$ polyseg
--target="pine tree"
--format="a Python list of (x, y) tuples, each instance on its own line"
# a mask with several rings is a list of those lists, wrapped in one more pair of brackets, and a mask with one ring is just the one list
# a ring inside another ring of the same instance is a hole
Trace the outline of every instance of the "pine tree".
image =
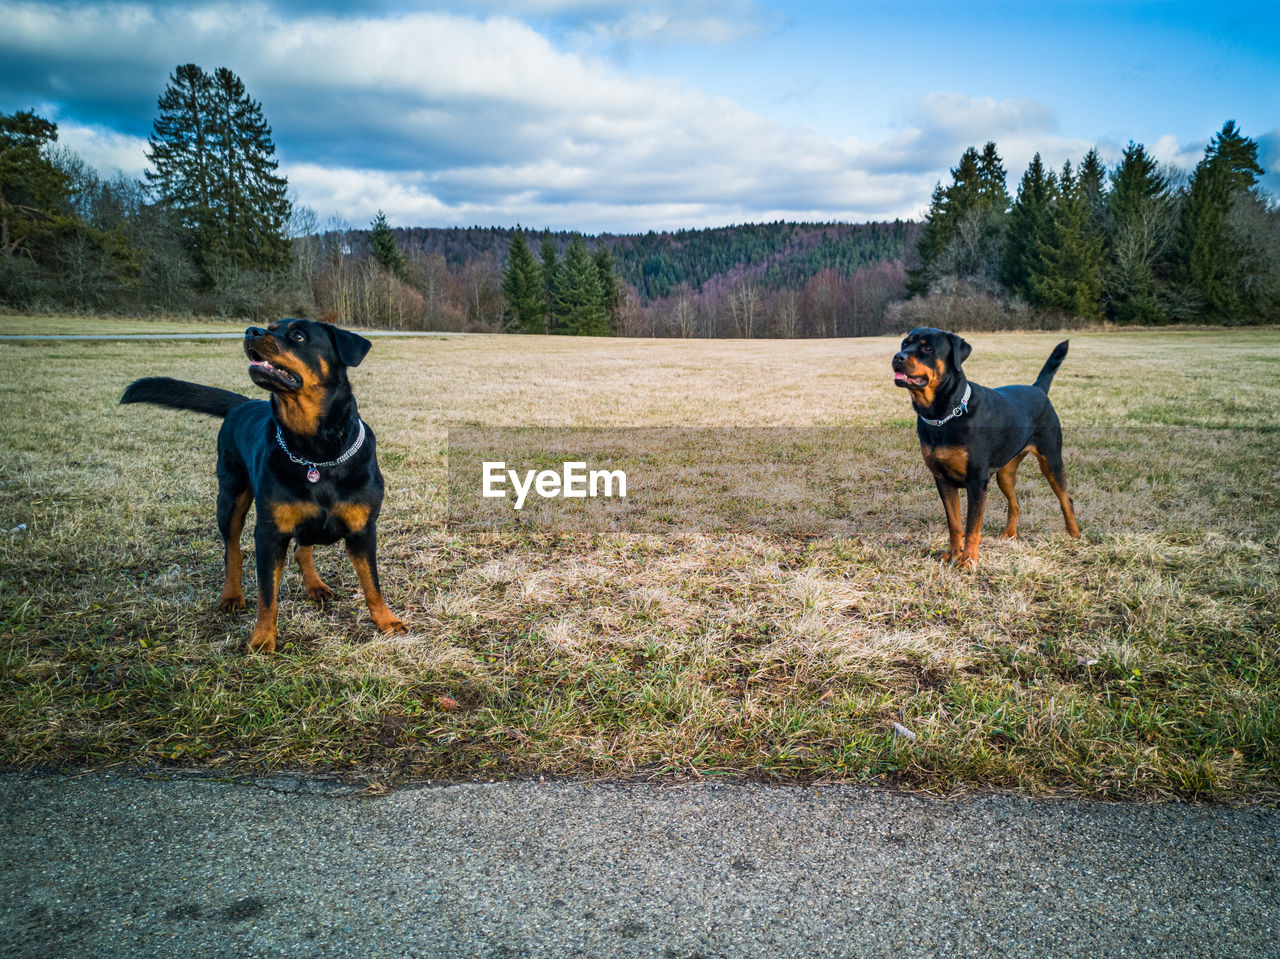
[(1179, 245), (1179, 271), (1185, 311), (1213, 322), (1236, 323), (1251, 319), (1261, 305), (1242, 298), (1241, 265), (1254, 259), (1253, 239), (1231, 228), (1229, 217), (1236, 204), (1247, 201), (1262, 171), (1257, 162), (1257, 144), (1239, 133), (1233, 121), (1228, 121), (1207, 147), (1203, 158), (1194, 171), (1183, 209)]
[(994, 142), (988, 140), (979, 159), (979, 177), (978, 192), (985, 207), (1000, 213), (1006, 212), (1010, 204), (1010, 199), (1007, 189), (1007, 174)]
[(22, 111), (10, 115), (0, 114), (0, 257), (22, 255), (41, 260), (47, 252), (47, 245), (68, 220), (70, 186), (66, 173), (48, 158), (47, 148), (57, 140), (57, 125), (29, 111)]
[(387, 222), (384, 212), (380, 209), (372, 222), (368, 238), (372, 255), (378, 262), (394, 276), (403, 279), (405, 274), (407, 265), (405, 257), (399, 247), (394, 234)]
[(1031, 262), (1040, 243), (1044, 242), (1052, 222), (1052, 208), (1056, 201), (1057, 183), (1054, 173), (1045, 169), (1040, 154), (1036, 153), (1020, 183), (1017, 196), (1009, 215), (1000, 274), (1001, 283), (1011, 292), (1025, 299), (1030, 295), (1029, 282)]
[(202, 234), (213, 231), (215, 220), (214, 202), (215, 148), (209, 127), (212, 107), (211, 78), (195, 64), (185, 64), (176, 69), (158, 103), (160, 114), (154, 122), (146, 156), (155, 168), (145, 171), (145, 177), (160, 196), (161, 202), (175, 212), (188, 237), (188, 245), (193, 253), (206, 247), (210, 241)]
[(557, 249), (555, 241), (548, 232), (542, 239), (540, 250), (544, 306), (544, 329), (554, 333), (557, 289), (560, 272), (560, 265), (557, 258)]
[(51, 150), (58, 136), (56, 124), (28, 110), (0, 116), (0, 302), (28, 308), (38, 302), (65, 304), (79, 310), (99, 308), (107, 296), (118, 296), (138, 279), (138, 251), (132, 246), (118, 214), (105, 215), (108, 198), (115, 198), (93, 171), (73, 154)]
[(574, 335), (606, 335), (611, 332), (597, 269), (580, 236), (575, 236), (567, 248), (556, 282), (552, 332)]
[(517, 228), (512, 235), (508, 250), (508, 263), (502, 277), (502, 290), (507, 300), (507, 309), (505, 313), (505, 326), (508, 331), (531, 333), (544, 333), (545, 302), (541, 268), (527, 245), (523, 231)]
[(1106, 170), (1096, 148), (1091, 148), (1083, 159), (1077, 173), (1078, 187), (1085, 205), (1087, 216), (1087, 228), (1095, 233), (1102, 234), (1107, 231)]
[(1035, 305), (1084, 317), (1098, 316), (1100, 308), (1102, 249), (1101, 235), (1089, 229), (1088, 199), (1068, 160), (1058, 178), (1058, 194), (1049, 230), (1037, 244), (1029, 268), (1028, 284), (1031, 300)]
[(906, 289), (909, 296), (926, 295), (934, 279), (934, 268), (949, 238), (945, 226), (948, 197), (942, 185), (937, 183), (931, 195), (931, 201), (917, 243), (917, 251), (921, 266), (909, 268), (907, 272)]
[(922, 266), (908, 270), (907, 291), (913, 295), (925, 293), (934, 282), (945, 275), (986, 284), (995, 282), (999, 270), (1005, 217), (1009, 204), (1004, 168), (994, 143), (989, 141), (980, 155), (973, 146), (967, 149), (952, 172), (952, 184), (944, 189), (940, 183), (935, 189), (917, 247)]
[(602, 292), (602, 301), (608, 316), (610, 329), (616, 331), (622, 328), (623, 289), (617, 275), (613, 257), (607, 245), (601, 240), (594, 257), (594, 261)]
[(1165, 294), (1165, 277), (1172, 222), (1168, 183), (1142, 145), (1130, 141), (1120, 163), (1111, 175), (1111, 188), (1107, 198), (1107, 215), (1110, 226), (1105, 247), (1103, 302), (1106, 314), (1113, 322), (1150, 324), (1166, 322), (1168, 317), (1162, 302)]
[(218, 68), (212, 76), (193, 63), (177, 67), (158, 103), (159, 111), (146, 152), (153, 169), (146, 170), (146, 178), (165, 205), (179, 214), (190, 250), (207, 283), (218, 269), (228, 265), (247, 269), (278, 270), (288, 266), (290, 244), (286, 233), (290, 212), (286, 180), (278, 175), (270, 129), (262, 114), (260, 104), (248, 97), (242, 82), (227, 68)]

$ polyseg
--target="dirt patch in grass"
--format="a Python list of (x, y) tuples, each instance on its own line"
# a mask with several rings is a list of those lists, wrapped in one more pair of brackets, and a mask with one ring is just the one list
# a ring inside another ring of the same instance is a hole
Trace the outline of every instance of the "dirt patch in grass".
[[(163, 374), (252, 393), (235, 348), (221, 342), (0, 344), (0, 760), (12, 764), (170, 762), (251, 769), (296, 768), (346, 772), (375, 780), (541, 774), (662, 777), (728, 774), (774, 779), (890, 782), (928, 789), (989, 786), (1101, 796), (1275, 800), (1280, 794), (1280, 667), (1277, 662), (1280, 552), (1280, 332), (1251, 331), (1076, 335), (1052, 393), (1068, 431), (1067, 470), (1086, 540), (1067, 539), (1055, 501), (1031, 464), (1021, 471), (1022, 540), (997, 543), (1004, 500), (992, 489), (980, 569), (963, 573), (937, 563), (946, 541), (941, 507), (917, 452), (908, 404), (886, 376), (895, 341), (687, 342), (500, 337), (381, 341), (352, 377), (363, 415), (376, 431), (388, 490), (380, 547), (384, 592), (414, 629), (405, 637), (376, 634), (340, 548), (317, 551), (319, 570), (338, 593), (328, 610), (307, 603), (294, 568), (285, 575), (280, 652), (267, 658), (241, 654), (253, 614), (218, 614), (222, 551), (213, 520), (214, 420), (115, 403), (134, 377)], [(755, 524), (652, 532), (458, 527), (447, 522), (447, 428), (465, 426), (890, 427), (849, 455), (849, 483), (881, 490), (836, 530), (783, 534)], [(968, 374), (986, 385), (1032, 380), (1057, 337), (1013, 334), (976, 336)]]

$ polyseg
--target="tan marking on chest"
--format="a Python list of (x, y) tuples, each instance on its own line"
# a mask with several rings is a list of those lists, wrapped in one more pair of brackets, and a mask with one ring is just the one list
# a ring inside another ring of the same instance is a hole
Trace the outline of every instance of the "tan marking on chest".
[[(276, 411), (278, 417), (291, 432), (305, 436), (312, 436), (318, 431), (320, 423), (325, 413), (325, 404), (328, 392), (321, 387), (307, 383), (302, 390), (294, 394), (276, 394), (279, 404)], [(307, 376), (314, 375), (309, 373), (304, 374), (304, 383)]]
[(926, 466), (934, 476), (961, 482), (967, 474), (968, 452), (966, 448), (957, 446), (950, 447), (942, 446), (932, 447), (922, 444), (921, 451)]
[(274, 503), (270, 504), (270, 511), (274, 523), (281, 533), (292, 534), (302, 523), (311, 518), (318, 516), (322, 511), (318, 505), (312, 502), (300, 501), (298, 502)]
[(347, 528), (349, 532), (354, 533), (364, 528), (369, 520), (371, 509), (368, 504), (339, 502), (332, 507), (331, 511)]

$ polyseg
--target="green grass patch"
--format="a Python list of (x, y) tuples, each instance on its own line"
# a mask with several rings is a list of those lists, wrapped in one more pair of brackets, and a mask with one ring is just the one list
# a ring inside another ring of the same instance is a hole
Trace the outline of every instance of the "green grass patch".
[[(379, 781), (538, 774), (660, 778), (731, 775), (785, 782), (880, 782), (920, 789), (1003, 788), (1121, 798), (1280, 799), (1280, 433), (1280, 332), (1076, 334), (1052, 394), (1068, 430), (1067, 473), (1086, 540), (1067, 539), (1052, 495), (1031, 465), (1021, 471), (1022, 541), (996, 542), (1005, 504), (993, 486), (979, 568), (965, 573), (937, 564), (946, 542), (940, 504), (917, 453), (904, 397), (887, 380), (890, 339), (818, 343), (582, 341), (527, 336), (381, 341), (352, 377), (364, 417), (376, 428), (389, 492), (380, 527), (383, 588), (412, 633), (385, 638), (374, 631), (340, 547), (317, 551), (319, 570), (338, 595), (327, 610), (307, 603), (294, 568), (286, 574), (277, 654), (250, 658), (242, 653), (253, 615), (217, 613), (222, 553), (213, 518), (215, 421), (115, 402), (134, 377), (164, 374), (253, 393), (233, 343), (0, 343), (0, 761), (14, 765), (163, 763), (243, 770), (296, 769), (337, 772)], [(790, 537), (756, 527), (668, 534), (453, 528), (446, 521), (445, 430), (457, 425), (891, 426), (847, 453), (848, 477), (821, 493), (820, 517), (859, 506), (842, 532)], [(984, 385), (1029, 381), (1058, 337), (1018, 334), (977, 336), (967, 372)]]

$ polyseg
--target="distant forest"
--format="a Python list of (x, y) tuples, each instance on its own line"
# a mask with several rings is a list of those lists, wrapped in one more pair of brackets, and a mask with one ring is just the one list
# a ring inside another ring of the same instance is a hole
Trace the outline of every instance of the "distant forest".
[[(887, 307), (905, 296), (906, 258), (918, 239), (920, 225), (908, 221), (863, 224), (778, 222), (658, 233), (589, 236), (567, 231), (525, 231), (520, 228), (418, 228), (389, 230), (407, 265), (399, 297), (409, 302), (380, 304), (385, 317), (370, 317), (365, 322), (398, 324), (421, 316), (429, 328), (448, 328), (459, 321), (512, 330), (509, 302), (502, 294), (503, 274), (510, 268), (512, 240), (520, 234), (545, 267), (552, 253), (559, 268), (576, 240), (594, 254), (607, 248), (619, 286), (619, 297), (611, 313), (612, 331), (624, 335), (718, 336), (849, 336), (878, 332)], [(345, 293), (324, 285), (322, 296), (345, 316), (362, 313), (363, 284), (356, 277), (361, 261), (376, 261), (372, 229), (335, 231), (301, 241), (331, 252), (326, 256), (317, 251), (316, 260), (334, 262), (334, 249), (350, 260), (352, 276)], [(460, 284), (467, 300), (462, 305), (445, 288)], [(552, 321), (539, 330), (556, 329)], [(413, 294), (426, 292), (421, 303)]]
[(1136, 143), (1112, 169), (1092, 150), (1077, 163), (1049, 170), (1037, 155), (1012, 194), (995, 143), (965, 151), (947, 184), (937, 184), (924, 222), (755, 224), (630, 235), (537, 231), (519, 228), (391, 228), (381, 213), (366, 227), (329, 223), (290, 200), (262, 109), (231, 71), (187, 64), (176, 68), (159, 100), (144, 179), (104, 178), (72, 152), (57, 145), (57, 125), (31, 111), (0, 115), (0, 307), (18, 311), (237, 316), (255, 319), (336, 312), (349, 325), (424, 330), (703, 337), (859, 336), (933, 325), (969, 330), (1061, 327), (1084, 324), (1257, 323), (1280, 319), (1280, 207), (1260, 186), (1257, 144), (1227, 122), (1192, 172), (1162, 168)]

